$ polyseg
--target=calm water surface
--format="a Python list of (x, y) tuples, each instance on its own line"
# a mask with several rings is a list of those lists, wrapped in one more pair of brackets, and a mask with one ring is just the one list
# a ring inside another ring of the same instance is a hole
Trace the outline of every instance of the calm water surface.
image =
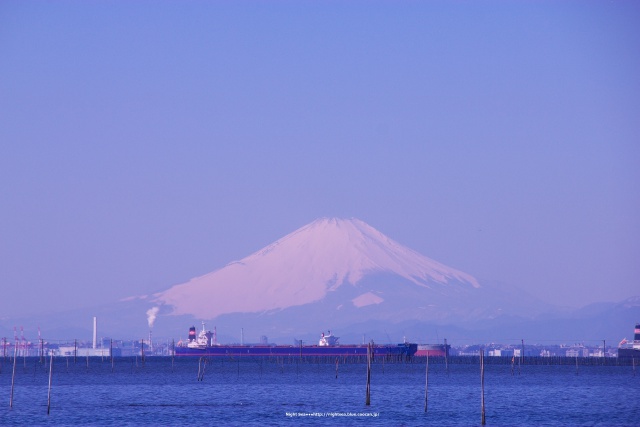
[[(2, 362), (0, 377), (0, 425), (52, 425), (59, 426), (106, 425), (164, 425), (168, 426), (247, 425), (396, 425), (470, 426), (480, 425), (480, 374), (478, 365), (450, 365), (447, 373), (443, 364), (430, 364), (428, 392), (428, 413), (424, 412), (425, 386), (425, 363), (374, 364), (372, 369), (371, 406), (365, 406), (366, 364), (339, 364), (337, 379), (335, 363), (298, 363), (294, 360), (284, 362), (252, 360), (212, 360), (206, 367), (203, 380), (197, 381), (199, 359), (195, 358), (176, 359), (172, 365), (171, 358), (147, 358), (145, 364), (132, 358), (116, 358), (113, 372), (109, 359), (91, 358), (87, 369), (86, 359), (58, 358), (54, 360), (50, 415), (47, 415), (48, 366), (43, 366), (37, 358), (18, 359), (13, 402), (13, 408), (9, 408), (12, 366), (8, 359)], [(485, 369), (486, 426), (640, 426), (640, 375), (634, 376), (631, 366), (580, 366), (578, 374), (573, 366), (523, 366), (520, 374), (512, 375), (510, 365), (487, 365)]]

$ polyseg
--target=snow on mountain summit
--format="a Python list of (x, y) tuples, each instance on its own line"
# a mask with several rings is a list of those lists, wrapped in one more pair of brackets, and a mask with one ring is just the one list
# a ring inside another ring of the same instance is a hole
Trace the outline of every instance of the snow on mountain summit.
[[(400, 276), (420, 287), (443, 286), (467, 286), (478, 288), (480, 284), (472, 276), (441, 264), (397, 243), (361, 220), (351, 219), (321, 218), (291, 233), (240, 261), (233, 262), (218, 270), (175, 286), (155, 295), (156, 302), (173, 306), (173, 314), (190, 314), (200, 318), (213, 318), (221, 314), (244, 312), (262, 312), (302, 305), (323, 299), (326, 295), (342, 286), (355, 285), (365, 276), (377, 273), (385, 273)], [(374, 295), (375, 304), (380, 303), (383, 299)], [(365, 301), (361, 299), (352, 303), (357, 306)]]

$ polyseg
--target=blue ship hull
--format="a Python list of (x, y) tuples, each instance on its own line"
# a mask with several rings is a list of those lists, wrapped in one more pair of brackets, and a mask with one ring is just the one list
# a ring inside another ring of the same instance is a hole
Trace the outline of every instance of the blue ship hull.
[[(367, 345), (312, 346), (269, 346), (221, 345), (217, 346), (195, 347), (179, 346), (175, 347), (175, 356), (226, 356), (231, 357), (254, 356), (281, 357), (296, 357), (320, 356), (331, 357), (354, 356), (367, 356)], [(373, 352), (374, 357), (411, 357), (417, 352), (417, 344), (407, 344), (389, 345), (373, 345)]]

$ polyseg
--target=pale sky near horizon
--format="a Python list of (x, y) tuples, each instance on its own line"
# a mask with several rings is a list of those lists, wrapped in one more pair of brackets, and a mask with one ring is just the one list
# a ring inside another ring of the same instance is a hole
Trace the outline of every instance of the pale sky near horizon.
[(619, 301), (640, 293), (640, 5), (635, 1), (438, 2), (202, 1), (4, 1), (0, 3), (0, 278), (4, 302), (0, 317), (81, 307), (166, 289), (246, 256), (319, 217), (357, 217), (397, 241), (433, 259), (484, 280), (516, 285), (553, 304), (575, 307), (601, 301)]

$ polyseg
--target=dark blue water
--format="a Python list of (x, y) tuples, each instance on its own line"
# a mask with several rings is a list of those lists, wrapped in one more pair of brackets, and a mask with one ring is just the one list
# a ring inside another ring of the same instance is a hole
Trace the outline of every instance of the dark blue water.
[[(147, 358), (145, 364), (130, 358), (116, 359), (113, 373), (109, 359), (92, 358), (87, 369), (86, 359), (58, 358), (54, 360), (50, 415), (47, 415), (48, 366), (41, 365), (38, 358), (18, 359), (15, 383), (13, 408), (9, 408), (12, 366), (9, 360), (4, 361), (0, 375), (0, 425), (54, 425), (58, 426), (107, 425), (190, 425), (400, 425), (467, 426), (480, 425), (480, 373), (478, 365), (450, 365), (448, 375), (443, 364), (431, 364), (429, 372), (428, 413), (424, 412), (425, 364), (373, 364), (370, 406), (365, 406), (366, 364), (340, 364), (337, 378), (334, 364), (285, 362), (216, 360), (207, 365), (202, 382), (197, 380), (199, 359), (176, 359), (173, 368), (171, 358)], [(640, 426), (640, 375), (635, 376), (629, 366), (580, 366), (578, 374), (573, 366), (523, 366), (520, 374), (512, 375), (509, 365), (490, 365), (485, 367), (485, 390), (486, 424), (490, 426)]]

